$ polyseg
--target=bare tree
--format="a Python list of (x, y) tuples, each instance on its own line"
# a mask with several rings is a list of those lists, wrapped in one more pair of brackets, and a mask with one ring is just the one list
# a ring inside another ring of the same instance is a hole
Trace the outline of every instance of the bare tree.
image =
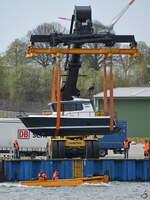
[[(27, 36), (28, 42), (30, 39), (31, 35), (48, 35), (52, 33), (63, 33), (67, 32), (66, 28), (65, 28), (59, 24), (57, 23), (44, 23), (40, 25), (39, 25), (34, 29), (33, 30), (28, 32)], [(35, 62), (43, 66), (43, 67), (47, 67), (47, 66), (51, 65), (52, 61), (51, 56), (48, 54), (37, 54), (39, 55), (35, 55), (37, 56), (33, 58)], [(50, 44), (48, 43), (37, 43), (36, 42), (35, 47), (40, 48), (50, 48)]]
[[(90, 54), (88, 55), (83, 55), (82, 58), (83, 62), (90, 68), (92, 68), (97, 70), (103, 66), (104, 60), (103, 55), (97, 54)], [(102, 29), (100, 25), (99, 27), (100, 22), (96, 21), (95, 20), (93, 26), (94, 30), (94, 33), (105, 33), (103, 29)], [(85, 44), (84, 47), (89, 48), (104, 48), (104, 47), (106, 48), (104, 44), (94, 43), (90, 43), (92, 44)], [(113, 63), (114, 65), (118, 65), (118, 61), (120, 65), (121, 62), (120, 59), (120, 56), (118, 56), (114, 55), (113, 58)], [(110, 61), (110, 59), (107, 59), (106, 61), (106, 65), (109, 65)], [(118, 48), (121, 47), (117, 44), (115, 44), (114, 48)]]

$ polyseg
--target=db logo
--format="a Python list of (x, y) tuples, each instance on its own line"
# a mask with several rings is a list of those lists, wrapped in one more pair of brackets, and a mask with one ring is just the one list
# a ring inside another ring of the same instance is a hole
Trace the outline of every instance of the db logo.
[(18, 129), (17, 138), (20, 139), (30, 139), (30, 131), (27, 129)]

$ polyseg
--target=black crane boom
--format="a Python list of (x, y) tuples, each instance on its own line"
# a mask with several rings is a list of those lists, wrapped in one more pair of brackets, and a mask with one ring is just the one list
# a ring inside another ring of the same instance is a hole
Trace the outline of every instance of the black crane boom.
[[(70, 33), (68, 34), (57, 33), (53, 33), (49, 35), (31, 35), (30, 43), (31, 42), (33, 46), (35, 42), (39, 42), (50, 43), (50, 46), (55, 47), (60, 44), (67, 45), (68, 45), (69, 48), (71, 44), (73, 48), (82, 48), (82, 45), (86, 43), (101, 43), (105, 44), (106, 47), (112, 47), (117, 43), (129, 43), (131, 48), (136, 46), (137, 44), (135, 40), (134, 35), (118, 35), (112, 34), (109, 32), (104, 32), (96, 34), (93, 31), (91, 13), (91, 7), (89, 6), (75, 6), (74, 13), (72, 16), (70, 31)], [(70, 61), (68, 58), (66, 59), (67, 67), (65, 65), (65, 69), (67, 70), (66, 82), (61, 90), (61, 99), (64, 100), (71, 100), (73, 95), (78, 97), (80, 96), (80, 92), (76, 87), (77, 81), (78, 79), (79, 69), (81, 66), (80, 58), (80, 54), (73, 54), (72, 53)], [(72, 30), (73, 28), (73, 22), (74, 24), (74, 30)]]

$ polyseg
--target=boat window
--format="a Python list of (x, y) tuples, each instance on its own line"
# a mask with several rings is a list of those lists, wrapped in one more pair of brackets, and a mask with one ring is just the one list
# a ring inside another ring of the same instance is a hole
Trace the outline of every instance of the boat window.
[(53, 109), (51, 105), (50, 108), (50, 112), (53, 112)]
[(76, 110), (83, 110), (83, 105), (81, 104), (76, 104)]
[(53, 111), (56, 112), (57, 112), (57, 104), (52, 104)]
[(67, 105), (63, 105), (63, 106), (62, 109), (63, 107), (62, 111), (74, 111), (75, 109), (75, 104), (69, 104)]
[[(74, 104), (63, 104), (62, 102), (61, 107), (61, 111), (65, 111), (63, 112), (68, 111), (78, 111), (83, 110), (83, 108), (82, 104), (76, 103), (78, 104), (72, 103)], [(52, 104), (52, 105), (54, 112), (57, 112), (57, 104)]]

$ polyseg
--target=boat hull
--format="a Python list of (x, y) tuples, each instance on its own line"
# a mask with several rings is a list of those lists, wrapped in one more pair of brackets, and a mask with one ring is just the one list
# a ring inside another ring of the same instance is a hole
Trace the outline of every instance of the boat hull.
[(49, 187), (53, 187), (70, 186), (78, 186), (86, 183), (91, 184), (108, 183), (109, 179), (108, 176), (97, 176), (93, 177), (82, 178), (68, 179), (60, 179), (55, 181), (55, 180), (39, 181), (40, 180), (34, 181), (20, 181), (19, 184), (27, 186), (36, 186)]
[[(82, 135), (98, 135), (111, 134), (110, 127), (110, 118), (101, 117), (87, 118), (78, 118), (72, 117), (65, 118), (65, 117), (60, 119), (60, 128), (58, 132), (57, 131), (57, 135), (62, 136), (68, 136), (73, 135), (71, 136)], [(41, 116), (41, 117), (26, 116), (24, 117), (19, 117), (20, 119), (30, 131), (34, 134), (42, 136), (55, 136), (56, 134), (56, 117), (46, 117)], [(114, 130), (115, 132), (119, 132), (119, 127), (116, 127), (114, 123)]]

